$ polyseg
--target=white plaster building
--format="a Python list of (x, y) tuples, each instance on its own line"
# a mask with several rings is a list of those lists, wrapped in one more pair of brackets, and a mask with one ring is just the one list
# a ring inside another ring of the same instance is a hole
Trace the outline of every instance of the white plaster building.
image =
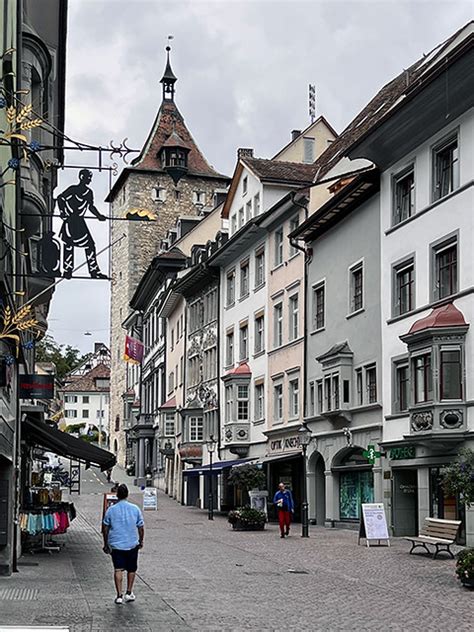
[[(109, 419), (110, 387), (110, 367), (99, 363), (85, 373), (68, 382), (60, 391), (63, 408), (63, 419), (61, 423), (66, 427), (72, 425), (83, 424), (80, 434), (86, 434), (92, 430), (103, 431), (108, 437)], [(102, 441), (99, 436), (99, 445)]]

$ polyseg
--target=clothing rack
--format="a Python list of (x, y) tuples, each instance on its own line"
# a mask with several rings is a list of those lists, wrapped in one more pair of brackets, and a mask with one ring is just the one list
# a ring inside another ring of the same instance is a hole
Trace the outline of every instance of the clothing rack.
[(64, 530), (57, 533), (45, 531), (43, 528), (41, 533), (32, 533), (26, 529), (21, 529), (31, 537), (35, 537), (41, 534), (41, 541), (36, 545), (31, 547), (28, 551), (32, 554), (46, 551), (50, 554), (54, 551), (59, 552), (66, 543), (59, 543), (52, 539), (52, 535), (61, 535), (66, 532), (69, 527), (70, 523), (75, 517), (76, 513), (73, 503), (63, 502), (56, 502), (48, 505), (44, 505), (22, 508), (21, 513), (24, 515), (50, 515), (53, 513), (64, 513), (68, 514), (67, 519), (67, 525), (59, 527)]

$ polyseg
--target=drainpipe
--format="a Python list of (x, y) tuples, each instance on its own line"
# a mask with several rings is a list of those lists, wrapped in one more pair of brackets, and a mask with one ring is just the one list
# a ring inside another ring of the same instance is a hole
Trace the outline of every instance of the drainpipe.
[[(304, 325), (303, 333), (304, 331), (303, 344), (304, 348), (303, 353), (303, 377), (302, 381), (303, 391), (303, 420), (307, 413), (307, 391), (306, 384), (307, 362), (308, 314), (307, 300), (308, 296), (308, 268), (311, 261), (312, 255), (311, 251), (299, 245), (298, 241), (293, 238), (290, 238), (290, 244), (296, 249), (300, 251), (304, 254)], [(306, 204), (296, 201), (296, 192), (292, 192), (291, 197), (292, 203), (296, 206), (304, 209), (305, 215), (305, 221), (308, 217), (308, 207), (306, 202)]]
[(219, 461), (221, 460), (221, 452), (222, 448), (221, 443), (222, 436), (221, 431), (221, 417), (220, 413), (221, 409), (220, 370), (221, 366), (220, 354), (221, 350), (221, 338), (219, 334), (221, 317), (221, 304), (220, 285), (221, 287), (220, 279), (221, 277), (219, 268), (217, 279), (217, 333), (218, 331), (217, 340), (217, 382), (216, 386), (217, 392), (217, 407), (218, 415), (217, 419), (218, 421), (217, 428), (218, 434), (217, 441), (218, 439), (217, 450)]

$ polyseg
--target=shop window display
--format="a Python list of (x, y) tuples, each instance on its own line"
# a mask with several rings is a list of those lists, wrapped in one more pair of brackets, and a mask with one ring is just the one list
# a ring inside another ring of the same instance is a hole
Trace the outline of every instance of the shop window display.
[(352, 448), (345, 453), (334, 469), (339, 471), (339, 498), (340, 520), (358, 520), (360, 517), (360, 507), (362, 503), (370, 503), (374, 501), (373, 475), (372, 470), (367, 460), (362, 453), (362, 448)]
[(340, 473), (340, 520), (358, 520), (360, 517), (360, 505), (363, 503), (370, 503), (374, 501), (373, 484), (373, 475), (371, 471), (351, 471)]

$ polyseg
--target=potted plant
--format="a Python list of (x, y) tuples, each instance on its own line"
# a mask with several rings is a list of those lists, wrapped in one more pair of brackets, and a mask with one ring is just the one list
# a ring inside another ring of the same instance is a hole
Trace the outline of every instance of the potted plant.
[(266, 521), (266, 517), (265, 512), (246, 506), (248, 507), (243, 507), (230, 511), (228, 515), (228, 520), (234, 530), (239, 531), (249, 531), (264, 530)]
[(456, 557), (456, 574), (465, 587), (474, 588), (474, 548), (468, 548), (470, 549), (465, 549), (459, 552)]

